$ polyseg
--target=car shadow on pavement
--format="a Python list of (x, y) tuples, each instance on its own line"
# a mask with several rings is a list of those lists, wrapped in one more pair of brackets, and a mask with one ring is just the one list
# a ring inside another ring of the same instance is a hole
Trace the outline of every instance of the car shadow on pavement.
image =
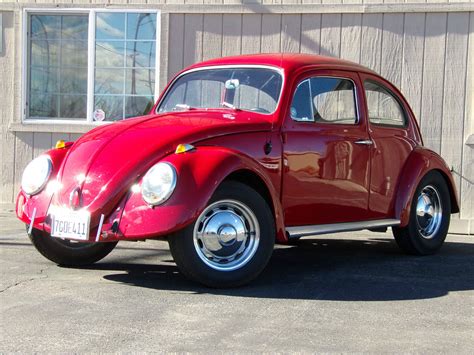
[(92, 269), (121, 271), (103, 276), (107, 280), (134, 286), (160, 290), (169, 290), (232, 296), (258, 298), (363, 301), (413, 300), (440, 297), (451, 291), (474, 290), (474, 243), (463, 243), (447, 242), (437, 255), (421, 257), (403, 255), (394, 242), (388, 239), (373, 238), (361, 240), (313, 239), (301, 240), (298, 246), (277, 246), (267, 267), (259, 278), (247, 286), (230, 289), (214, 289), (203, 287), (186, 279), (178, 270), (170, 258), (164, 259), (158, 265), (102, 262), (91, 267)]

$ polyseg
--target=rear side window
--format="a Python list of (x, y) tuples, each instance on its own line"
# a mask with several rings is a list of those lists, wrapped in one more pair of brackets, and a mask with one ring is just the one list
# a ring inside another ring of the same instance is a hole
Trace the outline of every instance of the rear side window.
[(374, 124), (381, 125), (404, 127), (406, 123), (405, 114), (399, 102), (392, 93), (379, 84), (372, 81), (364, 81), (364, 87), (367, 101), (369, 121)]
[(296, 121), (306, 121), (322, 123), (339, 124), (357, 124), (357, 118), (354, 83), (351, 80), (331, 77), (315, 77), (305, 80), (300, 83), (295, 91), (291, 107), (291, 117)]

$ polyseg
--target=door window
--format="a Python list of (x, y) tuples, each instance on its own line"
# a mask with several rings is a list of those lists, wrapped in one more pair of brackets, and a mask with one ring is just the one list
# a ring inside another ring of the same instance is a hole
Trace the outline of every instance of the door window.
[(386, 89), (382, 86), (372, 81), (364, 81), (364, 87), (366, 96), (368, 111), (369, 121), (374, 124), (392, 126), (398, 126), (402, 127), (405, 126), (406, 121), (404, 112), (398, 100)]
[(313, 77), (302, 82), (296, 89), (291, 108), (291, 117), (296, 121), (308, 121), (320, 123), (339, 124), (357, 124), (357, 115), (354, 84), (351, 80), (347, 79), (331, 77)]

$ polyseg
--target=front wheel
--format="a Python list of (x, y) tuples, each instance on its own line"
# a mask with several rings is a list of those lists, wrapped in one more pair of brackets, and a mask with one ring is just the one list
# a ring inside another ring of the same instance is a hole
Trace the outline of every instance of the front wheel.
[(450, 222), (451, 204), (449, 191), (445, 181), (439, 172), (430, 172), (421, 180), (415, 192), (411, 205), (409, 224), (405, 227), (401, 228), (393, 228), (393, 233), (396, 241), (400, 248), (409, 254), (422, 255), (426, 255), (433, 254), (439, 250), (443, 244), (447, 234)]
[(259, 275), (268, 262), (274, 248), (275, 230), (273, 216), (268, 205), (259, 193), (246, 185), (236, 182), (225, 182), (218, 189), (207, 206), (193, 223), (181, 231), (169, 237), (170, 250), (177, 265), (183, 274), (189, 278), (210, 287), (235, 287), (248, 283)]
[(38, 230), (34, 229), (29, 237), (32, 243), (39, 252), (46, 258), (55, 263), (66, 266), (83, 266), (92, 264), (102, 259), (110, 253), (115, 247), (118, 242), (96, 243), (87, 243), (65, 240), (58, 238), (52, 237)]

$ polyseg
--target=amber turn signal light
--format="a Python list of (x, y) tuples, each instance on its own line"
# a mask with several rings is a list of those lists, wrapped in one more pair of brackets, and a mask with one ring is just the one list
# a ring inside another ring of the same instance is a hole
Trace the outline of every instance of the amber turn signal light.
[(191, 150), (195, 149), (195, 147), (189, 144), (180, 144), (176, 147), (175, 154), (179, 154), (184, 153)]
[(66, 144), (64, 140), (58, 140), (56, 143), (55, 148), (57, 149), (61, 149), (66, 147)]

